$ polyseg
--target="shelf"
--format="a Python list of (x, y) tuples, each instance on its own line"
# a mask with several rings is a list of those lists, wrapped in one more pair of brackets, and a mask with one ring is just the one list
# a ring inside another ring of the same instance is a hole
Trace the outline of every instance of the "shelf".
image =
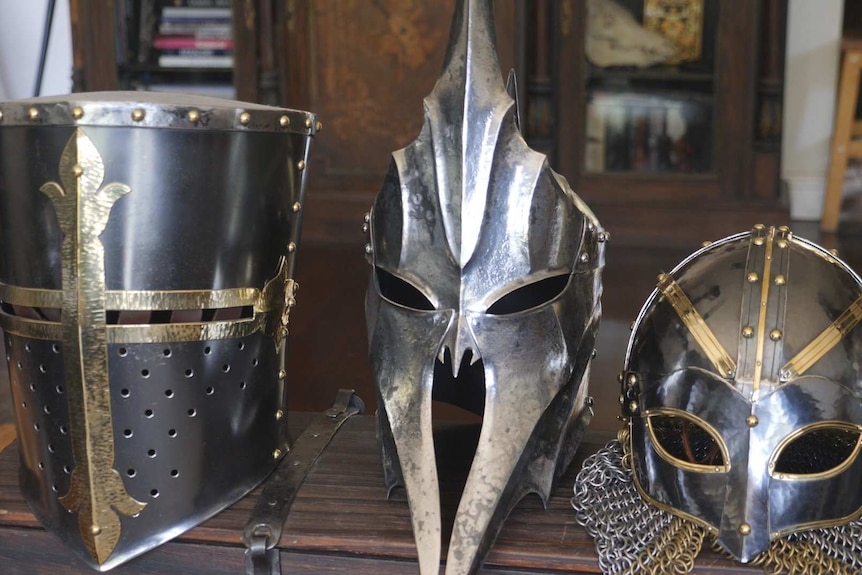
[(166, 74), (179, 75), (203, 75), (217, 77), (225, 77), (227, 80), (232, 74), (233, 68), (191, 67), (165, 67), (152, 64), (122, 64), (117, 67), (120, 75)]

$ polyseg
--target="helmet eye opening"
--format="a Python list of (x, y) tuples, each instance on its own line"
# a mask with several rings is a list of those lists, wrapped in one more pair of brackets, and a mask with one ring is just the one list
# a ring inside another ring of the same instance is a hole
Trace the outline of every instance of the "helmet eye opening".
[(653, 444), (661, 457), (676, 467), (690, 471), (705, 473), (727, 472), (730, 468), (729, 458), (727, 454), (727, 449), (715, 430), (704, 421), (682, 410), (662, 409), (647, 414), (647, 428)]
[(569, 281), (569, 274), (561, 274), (530, 283), (514, 290), (496, 300), (487, 310), (488, 315), (510, 315), (534, 308), (551, 301), (559, 296), (565, 289)]
[(375, 266), (375, 271), (379, 293), (386, 299), (394, 303), (414, 310), (427, 311), (434, 311), (435, 307), (431, 302), (420, 290), (404, 279), (398, 277), (390, 273), (378, 266)]
[(777, 447), (769, 465), (771, 474), (781, 479), (813, 480), (836, 476), (848, 468), (855, 460), (862, 446), (862, 431), (858, 426), (840, 422), (821, 422), (800, 429), (786, 437)]

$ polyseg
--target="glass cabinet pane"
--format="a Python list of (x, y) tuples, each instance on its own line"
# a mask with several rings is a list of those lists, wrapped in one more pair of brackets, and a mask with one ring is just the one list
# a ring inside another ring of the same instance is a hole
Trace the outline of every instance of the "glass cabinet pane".
[(585, 145), (584, 166), (587, 173), (616, 173), (699, 174), (713, 172), (715, 162), (715, 62), (719, 4), (718, 0), (587, 0)]

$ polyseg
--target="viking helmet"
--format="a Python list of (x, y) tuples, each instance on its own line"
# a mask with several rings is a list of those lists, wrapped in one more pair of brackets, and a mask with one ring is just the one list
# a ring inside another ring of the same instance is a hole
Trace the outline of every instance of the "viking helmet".
[(424, 104), (425, 122), (417, 140), (393, 154), (389, 172), (367, 219), (369, 240), (366, 251), (373, 267), (366, 302), (370, 358), (378, 392), (378, 423), (387, 487), (406, 487), (421, 573), (438, 573), (441, 547), (440, 501), (431, 420), (432, 399), (442, 400), (483, 415), (481, 434), (452, 530), (445, 572), (452, 574), (475, 573), (512, 507), (525, 495), (534, 491), (547, 501), (553, 480), (568, 464), (591, 413), (587, 392), (588, 372), (600, 316), (601, 273), (605, 235), (594, 216), (559, 175), (549, 168), (546, 156), (529, 149), (520, 131), (513, 80), (507, 89), (500, 76), (491, 0), (458, 0), (442, 75)]
[(130, 92), (82, 94), (0, 104), (0, 310), (20, 442), (22, 491), (38, 519), (96, 569), (107, 570), (187, 530), (238, 499), (269, 474), (287, 448), (283, 357), (289, 307), (294, 303), (293, 265), (296, 255), (309, 144), (318, 127), (313, 114), (208, 98)]
[(855, 327), (862, 317), (862, 281), (840, 259), (817, 245), (792, 235), (788, 229), (757, 226), (752, 231), (720, 240), (694, 253), (659, 281), (635, 323), (621, 379), (623, 412), (630, 421), (630, 448), (635, 484), (647, 503), (695, 523), (714, 535), (719, 546), (738, 560), (748, 563), (769, 549), (772, 542), (802, 531), (843, 525), (862, 516), (862, 458), (858, 457), (862, 440), (862, 384), (858, 375), (862, 354), (862, 331)]

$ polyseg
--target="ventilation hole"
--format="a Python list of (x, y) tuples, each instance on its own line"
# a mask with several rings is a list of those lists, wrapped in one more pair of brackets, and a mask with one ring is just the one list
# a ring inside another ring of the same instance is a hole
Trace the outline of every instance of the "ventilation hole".
[(52, 486), (52, 491), (56, 493), (57, 492), (59, 491), (58, 485), (54, 484)]
[(380, 294), (388, 300), (402, 306), (416, 310), (433, 311), (435, 308), (428, 298), (416, 287), (404, 279), (398, 277), (386, 271), (381, 268), (377, 267), (375, 271)]
[(194, 373), (193, 369), (189, 369), (191, 368), (185, 370), (184, 374), (186, 378), (190, 378), (193, 377)]
[(66, 426), (64, 425), (60, 425), (59, 428), (59, 430), (62, 435), (66, 435), (68, 434), (68, 430)]
[(177, 436), (177, 431), (174, 429), (170, 429), (168, 432), (169, 437), (173, 437), (172, 438)]
[(128, 398), (130, 395), (130, 390), (126, 388), (122, 388), (124, 389), (121, 389), (120, 394), (123, 398)]
[(164, 393), (166, 397), (171, 398), (174, 396), (174, 392), (170, 389), (166, 389)]
[(23, 369), (23, 365), (22, 362), (17, 362), (17, 367), (19, 370)]
[(55, 388), (56, 393), (61, 395), (64, 393), (64, 389), (62, 385), (57, 385)]
[(718, 442), (709, 431), (688, 418), (657, 414), (649, 417), (650, 431), (656, 442), (673, 458), (685, 463), (712, 467), (724, 465), (723, 455)]
[(38, 467), (40, 470), (44, 470), (45, 468), (45, 466), (43, 462), (39, 462), (38, 465)]
[(60, 353), (60, 345), (55, 343), (55, 344), (52, 345), (52, 349), (53, 353), (58, 354)]
[(133, 431), (130, 429), (125, 429), (123, 432), (124, 437), (129, 438), (131, 438), (133, 435)]
[(159, 491), (156, 489), (152, 489), (150, 492), (150, 496), (153, 498), (157, 498), (159, 495)]
[(489, 307), (487, 313), (491, 315), (507, 315), (531, 309), (552, 300), (562, 293), (568, 284), (569, 274), (564, 274), (543, 279), (518, 288), (501, 297)]
[(179, 476), (179, 471), (176, 469), (172, 469), (170, 472), (171, 477), (175, 478)]
[(43, 407), (43, 412), (46, 414), (50, 415), (52, 411), (50, 407), (46, 405), (46, 406)]
[(34, 392), (36, 391), (36, 387), (34, 383), (30, 383), (28, 387), (29, 387), (30, 391)]
[(196, 411), (194, 408), (190, 408), (187, 412), (188, 416), (191, 417), (195, 417), (196, 415)]
[(22, 408), (26, 408), (25, 409), (28, 407), (27, 402), (22, 402)]
[(145, 417), (150, 418), (152, 418), (154, 414), (153, 410), (151, 409), (146, 409), (144, 412)]
[(6, 356), (6, 360), (8, 363), (11, 359), (11, 357), (8, 353)]
[(64, 465), (63, 468), (64, 473), (68, 475), (71, 474), (72, 469), (71, 468), (69, 465)]
[(44, 374), (48, 372), (47, 371), (46, 367), (42, 364), (40, 364), (38, 368), (40, 372)]
[(238, 341), (237, 348), (240, 350), (244, 350), (245, 348), (245, 343), (241, 341), (239, 343)]
[(239, 387), (241, 390), (245, 390), (247, 386), (247, 385), (245, 381), (241, 381), (239, 385)]
[(141, 370), (141, 376), (144, 378), (149, 378), (150, 374), (150, 372), (148, 369), (145, 369)]
[(257, 358), (254, 358), (251, 363), (252, 366), (258, 366), (259, 362)]
[(34, 428), (37, 432), (38, 431), (41, 429), (41, 425), (38, 423), (34, 423)]
[(53, 444), (48, 444), (47, 447), (48, 452), (53, 454), (55, 452), (55, 448)]
[(123, 347), (122, 347), (118, 349), (118, 355), (121, 357), (126, 357), (128, 353), (128, 352), (127, 348)]
[(157, 454), (156, 450), (154, 449), (149, 449), (147, 452), (148, 457), (151, 458), (155, 458)]
[(773, 472), (800, 475), (806, 475), (823, 473), (840, 466), (853, 456), (860, 438), (860, 430), (837, 427), (821, 427), (804, 432), (784, 446), (777, 455)]
[(230, 365), (228, 364), (224, 364), (222, 367), (222, 371), (225, 373), (229, 372), (230, 370)]
[(135, 477), (137, 473), (135, 469), (134, 468), (131, 468), (127, 469), (126, 473), (128, 477)]
[(205, 347), (204, 348), (203, 353), (206, 355), (208, 355), (212, 352), (211, 347), (207, 346)]
[(206, 395), (213, 395), (214, 393), (214, 388), (212, 387), (207, 387), (205, 391)]
[(30, 352), (31, 351), (31, 347), (29, 343), (27, 344), (25, 344), (25, 350), (26, 352)]
[(164, 357), (170, 357), (172, 353), (170, 349), (164, 349), (162, 353)]

